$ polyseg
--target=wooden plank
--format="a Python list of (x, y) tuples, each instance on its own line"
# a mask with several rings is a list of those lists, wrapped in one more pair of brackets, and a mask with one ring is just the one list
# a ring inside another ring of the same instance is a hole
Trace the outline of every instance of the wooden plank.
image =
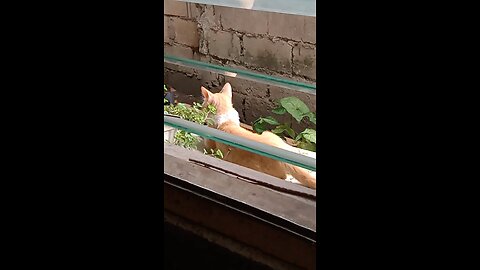
[(177, 146), (165, 144), (164, 157), (164, 173), (195, 184), (202, 187), (224, 195), (272, 214), (309, 229), (316, 231), (316, 202), (311, 200), (281, 192), (240, 180), (236, 177), (198, 165), (189, 161), (190, 158), (195, 158), (236, 172), (251, 178), (262, 180), (281, 187), (287, 188), (306, 193), (316, 196), (316, 191), (305, 187), (282, 180), (256, 171), (211, 157), (205, 155), (199, 152), (191, 151)]
[(181, 189), (176, 188), (172, 185), (164, 184), (164, 200), (165, 212), (180, 216), (192, 223), (206, 228), (233, 240), (244, 244), (276, 258), (280, 260), (304, 269), (315, 269), (316, 263), (316, 240), (310, 240), (285, 230), (280, 229), (273, 224), (255, 218), (239, 211), (235, 211), (225, 205), (219, 204)]

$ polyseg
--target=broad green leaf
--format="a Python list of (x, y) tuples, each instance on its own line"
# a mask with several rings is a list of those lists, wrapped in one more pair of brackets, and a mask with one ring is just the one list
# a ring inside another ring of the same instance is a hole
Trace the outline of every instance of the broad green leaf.
[(298, 143), (297, 147), (307, 150), (314, 152), (316, 152), (316, 144), (308, 142), (299, 142), (299, 145)]
[(316, 144), (316, 131), (312, 129), (309, 129), (307, 128), (297, 136), (296, 140), (298, 141), (299, 140), (303, 137), (304, 138), (308, 141)]
[(305, 118), (305, 116), (309, 118), (310, 122), (314, 123), (315, 125), (316, 123), (316, 117), (315, 113), (311, 112), (308, 113), (304, 115)]
[(280, 124), (277, 120), (270, 116), (269, 116), (265, 118), (261, 118), (263, 121), (269, 124), (274, 125), (280, 125)]
[(286, 129), (280, 126), (278, 126), (278, 127), (272, 130), (271, 132), (276, 134), (280, 134), (284, 132)]
[(252, 123), (253, 126), (257, 124), (260, 124), (264, 122), (263, 119), (264, 118), (259, 118)]
[(288, 127), (286, 127), (285, 131), (287, 132), (291, 139), (292, 137), (292, 139), (295, 138), (295, 132), (292, 128)]
[(287, 112), (286, 109), (280, 106), (276, 108), (271, 111), (276, 114), (281, 115), (285, 114)]
[(288, 112), (299, 122), (302, 120), (303, 116), (309, 112), (310, 112), (309, 108), (306, 106), (304, 102), (299, 99), (295, 97), (285, 97), (287, 98), (282, 98), (280, 101), (281, 106), (286, 109), (287, 113)]
[(264, 121), (263, 121), (262, 118), (258, 119), (254, 122), (252, 128), (253, 126), (254, 131), (258, 133), (258, 134), (262, 134), (266, 129), (266, 126)]

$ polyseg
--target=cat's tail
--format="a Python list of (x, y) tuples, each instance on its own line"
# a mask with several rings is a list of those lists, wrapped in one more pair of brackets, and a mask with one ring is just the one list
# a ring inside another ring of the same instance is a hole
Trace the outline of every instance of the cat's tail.
[(291, 175), (303, 185), (310, 188), (315, 189), (316, 189), (316, 177), (311, 174), (308, 170), (286, 163), (284, 163), (287, 173), (291, 174)]

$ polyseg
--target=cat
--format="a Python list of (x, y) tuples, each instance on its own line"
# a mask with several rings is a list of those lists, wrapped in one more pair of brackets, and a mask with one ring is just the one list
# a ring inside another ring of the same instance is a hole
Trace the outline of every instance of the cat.
[[(239, 113), (233, 108), (232, 99), (232, 86), (227, 82), (219, 93), (213, 93), (201, 86), (202, 95), (204, 99), (203, 106), (207, 106), (211, 104), (215, 105), (216, 109), (216, 114), (214, 118), (214, 127), (219, 130), (254, 141), (283, 149), (290, 150), (295, 148), (286, 143), (278, 136), (270, 132), (266, 131), (261, 134), (257, 134), (240, 126)], [(230, 162), (283, 179), (287, 179), (287, 174), (291, 175), (303, 185), (316, 190), (316, 177), (312, 175), (305, 169), (247, 151), (224, 144), (210, 140), (205, 140), (205, 145), (207, 150), (214, 149), (219, 149), (222, 151), (224, 160)]]

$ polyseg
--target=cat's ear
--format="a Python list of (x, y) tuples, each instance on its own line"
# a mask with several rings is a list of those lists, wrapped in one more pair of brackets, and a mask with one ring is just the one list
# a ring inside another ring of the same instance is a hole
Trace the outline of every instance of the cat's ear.
[(208, 90), (202, 86), (201, 87), (202, 96), (204, 97), (205, 101), (209, 101), (213, 96), (213, 94)]
[(225, 93), (226, 94), (231, 98), (232, 98), (232, 88), (230, 84), (231, 83), (226, 83), (223, 88), (222, 87), (221, 93)]

